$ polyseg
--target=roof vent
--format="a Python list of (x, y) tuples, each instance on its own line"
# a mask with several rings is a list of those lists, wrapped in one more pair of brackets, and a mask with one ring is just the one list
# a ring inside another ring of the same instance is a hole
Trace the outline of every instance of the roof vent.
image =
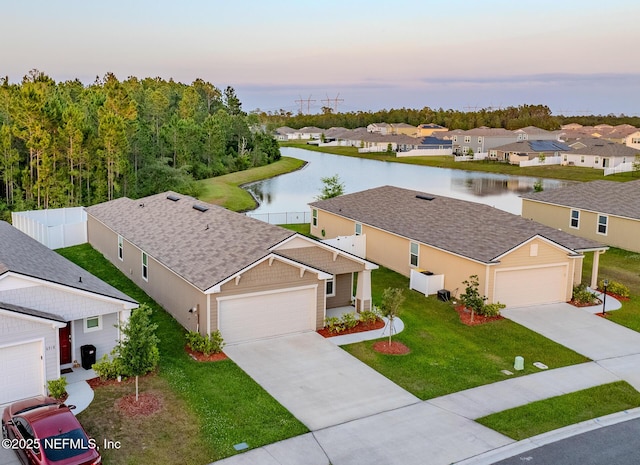
[(178, 201), (180, 198), (174, 195), (169, 195), (166, 197), (169, 201), (170, 200), (174, 202)]
[(416, 194), (416, 198), (419, 199), (431, 201), (435, 199), (435, 197), (431, 196), (418, 194), (417, 196)]
[(193, 207), (193, 209), (195, 209), (201, 212), (206, 212), (209, 208), (205, 206), (196, 204), (194, 204)]

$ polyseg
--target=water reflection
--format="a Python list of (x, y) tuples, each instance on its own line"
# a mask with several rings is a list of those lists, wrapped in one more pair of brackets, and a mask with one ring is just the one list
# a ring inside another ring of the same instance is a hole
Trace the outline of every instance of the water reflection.
[[(286, 147), (281, 149), (283, 156), (298, 158), (309, 162), (303, 169), (285, 175), (251, 184), (245, 187), (258, 201), (261, 205), (251, 213), (308, 212), (308, 203), (314, 201), (322, 187), (321, 178), (338, 174), (345, 185), (346, 194), (384, 185), (391, 185), (483, 203), (517, 214), (521, 213), (521, 203), (520, 194), (532, 191), (537, 178), (455, 170), (380, 161), (351, 157), (347, 157)], [(559, 180), (543, 179), (542, 186), (544, 190), (553, 189), (569, 183)]]

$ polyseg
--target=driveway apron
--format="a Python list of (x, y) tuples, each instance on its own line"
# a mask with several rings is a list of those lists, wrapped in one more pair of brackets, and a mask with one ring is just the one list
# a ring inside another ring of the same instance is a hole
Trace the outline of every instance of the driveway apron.
[(538, 333), (595, 361), (640, 354), (640, 333), (629, 329), (566, 303), (544, 305), (506, 309), (502, 310), (502, 315)]
[(224, 347), (225, 353), (251, 377), (312, 431), (417, 403), (419, 399), (398, 386), (371, 368), (314, 332), (299, 334)]

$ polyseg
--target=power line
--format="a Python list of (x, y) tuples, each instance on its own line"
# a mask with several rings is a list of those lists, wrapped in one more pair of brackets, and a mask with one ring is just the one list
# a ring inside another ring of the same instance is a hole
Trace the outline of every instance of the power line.
[(310, 93), (309, 98), (305, 99), (302, 99), (301, 95), (299, 100), (295, 100), (295, 102), (300, 104), (300, 113), (304, 112), (303, 111), (303, 103), (306, 102), (307, 104), (307, 114), (310, 113), (310, 106), (312, 102), (315, 103), (316, 101), (315, 99), (311, 99), (311, 95)]

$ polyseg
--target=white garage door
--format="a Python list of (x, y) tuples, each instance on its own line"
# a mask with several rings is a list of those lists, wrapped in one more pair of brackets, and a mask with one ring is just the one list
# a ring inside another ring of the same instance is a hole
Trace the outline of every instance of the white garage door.
[(0, 404), (9, 403), (17, 400), (44, 394), (44, 385), (42, 351), (42, 346), (41, 342), (30, 342), (32, 343), (21, 344), (8, 347), (0, 348)]
[(272, 293), (256, 294), (237, 298), (221, 299), (218, 304), (219, 326), (222, 335), (226, 343), (235, 343), (311, 330), (315, 330), (316, 314), (316, 287), (311, 287)]
[(509, 306), (523, 306), (550, 303), (566, 301), (567, 278), (567, 266), (551, 266), (549, 267), (501, 271), (496, 272), (495, 296), (494, 300)]

